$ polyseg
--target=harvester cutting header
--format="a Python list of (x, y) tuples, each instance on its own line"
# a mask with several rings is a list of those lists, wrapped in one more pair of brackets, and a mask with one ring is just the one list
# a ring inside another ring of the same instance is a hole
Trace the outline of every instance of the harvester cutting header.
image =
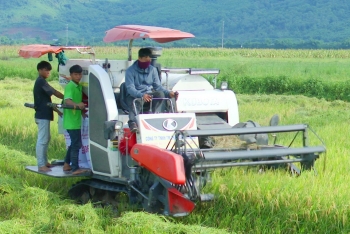
[[(299, 162), (302, 169), (312, 169), (315, 161), (326, 148), (322, 146), (308, 146), (308, 126), (303, 124), (284, 126), (278, 126), (278, 116), (273, 117), (269, 127), (261, 127), (254, 121), (240, 122), (236, 95), (224, 82), (217, 88), (216, 79), (220, 69), (176, 68), (166, 68), (157, 62), (157, 58), (162, 55), (162, 47), (149, 47), (152, 52), (152, 65), (157, 68), (161, 84), (168, 90), (179, 93), (178, 98), (166, 98), (158, 101), (165, 102), (163, 111), (155, 113), (151, 105), (142, 105), (141, 111), (137, 107), (137, 102), (143, 103), (142, 98), (135, 100), (132, 107), (126, 104), (125, 71), (134, 63), (131, 52), (133, 40), (148, 38), (160, 43), (164, 43), (182, 39), (194, 37), (191, 33), (166, 28), (135, 25), (122, 25), (107, 31), (104, 41), (109, 42), (124, 40), (129, 40), (127, 60), (97, 59), (92, 47), (75, 47), (36, 45), (23, 46), (18, 54), (24, 58), (39, 57), (45, 54), (55, 54), (59, 59), (59, 83), (63, 88), (67, 83), (66, 77), (70, 67), (78, 63), (83, 69), (83, 77), (81, 82), (84, 94), (88, 97), (89, 115), (89, 140), (88, 147), (91, 160), (91, 174), (71, 188), (69, 192), (71, 197), (82, 201), (101, 200), (113, 204), (120, 193), (127, 194), (131, 204), (138, 204), (147, 211), (176, 216), (183, 216), (192, 212), (197, 201), (207, 201), (213, 199), (213, 194), (202, 194), (201, 190), (210, 180), (210, 173), (216, 168), (255, 165), (287, 165), (292, 171), (300, 174), (300, 170), (292, 163)], [(296, 147), (268, 144), (268, 134), (274, 134), (276, 141), (276, 133), (295, 132), (295, 137), (301, 132), (301, 143)], [(239, 139), (244, 144), (221, 148), (215, 147), (212, 138), (231, 135)], [(41, 173), (36, 166), (26, 166), (27, 170), (54, 177), (75, 177), (74, 175), (64, 172), (58, 164), (51, 172)], [(62, 54), (64, 50), (74, 49), (83, 54), (90, 54), (90, 59), (66, 59)], [(135, 108), (138, 131), (132, 133), (127, 125), (129, 108)], [(212, 76), (213, 85), (202, 75)]]

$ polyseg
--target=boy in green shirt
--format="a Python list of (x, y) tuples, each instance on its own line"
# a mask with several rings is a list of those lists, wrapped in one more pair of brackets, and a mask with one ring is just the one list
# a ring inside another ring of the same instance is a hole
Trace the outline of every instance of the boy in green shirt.
[(78, 161), (79, 151), (82, 145), (81, 138), (81, 122), (82, 110), (86, 107), (82, 101), (82, 87), (79, 83), (82, 77), (82, 67), (78, 65), (74, 65), (68, 70), (70, 71), (71, 81), (66, 85), (64, 93), (64, 104), (76, 107), (73, 109), (64, 109), (63, 116), (63, 126), (67, 131), (69, 135), (71, 140), (71, 144), (68, 148), (67, 153), (65, 157), (65, 162), (63, 168), (64, 171), (69, 171), (71, 170), (74, 175), (80, 174), (85, 172), (88, 170), (79, 169)]

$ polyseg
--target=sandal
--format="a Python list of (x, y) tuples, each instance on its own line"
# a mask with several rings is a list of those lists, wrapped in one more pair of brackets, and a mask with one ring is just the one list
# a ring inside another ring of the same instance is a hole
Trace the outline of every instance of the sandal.
[(46, 167), (51, 168), (55, 166), (50, 163), (46, 163)]
[(69, 164), (65, 163), (64, 162), (63, 171), (71, 171), (71, 168)]
[(40, 172), (48, 172), (52, 170), (46, 166), (42, 166), (44, 167), (39, 167), (38, 170)]

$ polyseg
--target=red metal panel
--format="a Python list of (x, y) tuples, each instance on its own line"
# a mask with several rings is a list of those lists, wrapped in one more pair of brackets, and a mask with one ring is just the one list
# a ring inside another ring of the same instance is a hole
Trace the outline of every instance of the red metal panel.
[(146, 144), (135, 144), (131, 151), (131, 157), (143, 167), (149, 170), (158, 176), (172, 183), (177, 184), (184, 184), (186, 179), (185, 174), (183, 158), (182, 156), (167, 150), (152, 145)]
[(168, 198), (170, 215), (175, 215), (173, 216), (179, 215), (183, 216), (187, 215), (192, 212), (195, 207), (195, 204), (190, 200), (184, 196), (184, 195), (174, 188), (168, 188)]
[(37, 44), (33, 44), (35, 45), (30, 45), (22, 46), (19, 52), (19, 54), (21, 57), (28, 58), (32, 57), (37, 58), (47, 53), (58, 53), (62, 51), (62, 48), (58, 46), (43, 45)]
[[(130, 153), (132, 148), (136, 143), (137, 141), (136, 137), (136, 133), (132, 133), (129, 128), (124, 128), (124, 133), (123, 137), (120, 140), (119, 145), (119, 149), (122, 155), (126, 155), (126, 151), (127, 149), (129, 154)], [(128, 141), (128, 147), (126, 150), (126, 141)]]
[(28, 45), (22, 46), (18, 53), (19, 53), (20, 56), (26, 58), (35, 57), (33, 58), (38, 58), (47, 53), (55, 53), (55, 54), (59, 53), (63, 50), (85, 49), (90, 49), (90, 47), (80, 46), (55, 46), (40, 44), (31, 44), (33, 45)]
[(134, 25), (121, 25), (113, 28), (107, 31), (104, 38), (104, 42), (111, 42), (123, 40), (127, 40), (140, 38), (149, 38), (155, 41), (160, 43), (164, 43), (187, 38), (193, 38), (194, 36), (193, 34), (174, 29), (159, 27), (150, 26)]

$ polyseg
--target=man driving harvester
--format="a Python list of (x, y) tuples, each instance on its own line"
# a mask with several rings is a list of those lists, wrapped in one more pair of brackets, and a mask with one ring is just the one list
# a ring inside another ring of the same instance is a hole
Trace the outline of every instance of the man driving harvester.
[[(157, 69), (151, 65), (151, 57), (152, 53), (151, 49), (147, 48), (141, 48), (138, 53), (138, 60), (133, 63), (126, 71), (125, 77), (125, 81), (127, 92), (126, 99), (126, 103), (129, 109), (129, 119), (128, 124), (131, 132), (137, 132), (138, 130), (135, 117), (137, 113), (136, 114), (133, 105), (133, 101), (137, 98), (141, 98), (145, 102), (151, 102), (153, 98), (177, 98), (178, 93), (164, 89), (161, 85)], [(163, 106), (163, 100), (159, 100), (154, 102), (154, 113), (162, 112)], [(135, 103), (138, 113), (141, 108), (139, 101)]]

